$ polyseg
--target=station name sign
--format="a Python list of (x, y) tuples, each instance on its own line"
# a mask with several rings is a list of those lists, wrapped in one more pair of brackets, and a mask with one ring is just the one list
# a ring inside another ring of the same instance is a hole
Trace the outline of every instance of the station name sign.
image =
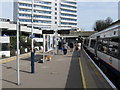
[[(56, 32), (53, 30), (42, 30), (42, 34), (54, 34)], [(57, 33), (60, 34), (69, 34), (70, 32), (70, 30), (58, 30)]]
[(54, 34), (55, 31), (53, 30), (42, 30), (42, 34)]
[(58, 34), (69, 34), (70, 32), (70, 30), (58, 30)]

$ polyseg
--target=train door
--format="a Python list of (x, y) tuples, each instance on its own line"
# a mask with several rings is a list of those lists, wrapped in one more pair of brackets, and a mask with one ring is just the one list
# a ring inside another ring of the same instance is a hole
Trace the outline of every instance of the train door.
[(98, 46), (98, 42), (100, 38), (100, 36), (97, 36), (96, 39), (95, 50), (95, 55), (97, 58), (97, 54)]

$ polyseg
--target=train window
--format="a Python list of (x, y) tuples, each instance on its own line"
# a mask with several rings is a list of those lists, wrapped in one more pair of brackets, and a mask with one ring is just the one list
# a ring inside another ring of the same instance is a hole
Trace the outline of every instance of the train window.
[(86, 40), (87, 42), (86, 38), (84, 41), (84, 45), (86, 45)]
[(118, 58), (118, 52), (119, 54), (118, 50), (119, 40), (119, 38), (111, 38), (109, 39), (108, 50), (109, 50), (108, 54), (116, 58)]
[(95, 48), (95, 46), (96, 40), (92, 39), (90, 45), (91, 48)]
[(86, 46), (87, 45), (88, 47), (89, 43), (89, 40), (88, 38)]
[(116, 33), (116, 31), (114, 31), (114, 36)]
[(107, 54), (108, 52), (108, 39), (103, 39), (102, 44), (100, 45), (102, 45), (101, 49), (103, 49), (101, 51)]
[(87, 47), (89, 44), (89, 39), (85, 39), (84, 43)]
[(99, 39), (98, 42), (98, 51), (102, 51), (100, 52), (104, 51), (104, 49), (102, 43), (102, 39)]

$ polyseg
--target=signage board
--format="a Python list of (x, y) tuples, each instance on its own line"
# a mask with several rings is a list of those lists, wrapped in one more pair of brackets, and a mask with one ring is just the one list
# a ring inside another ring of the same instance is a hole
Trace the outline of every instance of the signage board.
[(58, 30), (58, 34), (69, 34), (70, 32), (70, 30)]
[(42, 34), (54, 34), (55, 31), (53, 30), (42, 30)]

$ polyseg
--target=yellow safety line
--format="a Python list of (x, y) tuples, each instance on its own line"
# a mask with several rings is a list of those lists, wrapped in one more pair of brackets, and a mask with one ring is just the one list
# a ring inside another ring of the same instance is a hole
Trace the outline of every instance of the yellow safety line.
[[(2, 60), (1, 59), (0, 64), (8, 62), (15, 60), (16, 60), (16, 57), (13, 57), (13, 58)], [(19, 58), (23, 58), (29, 55), (30, 54), (27, 54), (22, 56)]]
[(2, 61), (0, 64), (8, 62), (15, 60), (17, 59), (15, 57), (14, 59), (10, 59), (5, 61)]
[(2, 62), (10, 59), (14, 59), (16, 57), (13, 57), (9, 58), (11, 57), (7, 58), (5, 60), (5, 57), (2, 61), (1, 59), (0, 62)]
[(82, 78), (83, 86), (85, 90), (87, 90), (86, 82), (85, 79), (82, 66), (80, 58), (79, 59), (80, 67)]
[[(0, 64), (8, 62), (15, 60), (16, 60), (16, 57), (13, 57), (9, 59), (10, 58), (8, 58), (0, 61)], [(22, 58), (23, 58), (31, 54), (29, 53), (26, 54), (19, 57)], [(37, 53), (39, 53), (38, 51)]]

